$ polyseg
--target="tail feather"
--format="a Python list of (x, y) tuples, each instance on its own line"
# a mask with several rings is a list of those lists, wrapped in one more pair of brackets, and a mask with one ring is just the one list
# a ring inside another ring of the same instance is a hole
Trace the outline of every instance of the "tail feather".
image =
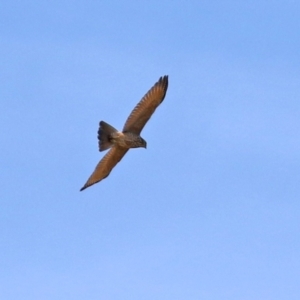
[(118, 131), (116, 129), (107, 123), (103, 121), (101, 121), (99, 125), (98, 135), (99, 145), (99, 151), (103, 151), (110, 148), (113, 144), (111, 141), (111, 134)]

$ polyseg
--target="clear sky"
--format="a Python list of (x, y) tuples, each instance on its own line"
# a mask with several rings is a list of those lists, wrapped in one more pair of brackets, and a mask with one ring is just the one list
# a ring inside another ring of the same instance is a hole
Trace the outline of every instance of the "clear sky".
[[(0, 2), (0, 141), (1, 192), (0, 198), (0, 300), (63, 299), (148, 300), (281, 299), (300, 299), (300, 35), (300, 2), (291, 0), (217, 1), (88, 1), (15, 1)], [(129, 112), (161, 75), (169, 75), (169, 88), (166, 98), (142, 132), (143, 138), (147, 140), (147, 149), (134, 149), (129, 152), (108, 178), (84, 191), (79, 191), (104, 153), (98, 152), (97, 137), (98, 124), (101, 119), (121, 130)]]

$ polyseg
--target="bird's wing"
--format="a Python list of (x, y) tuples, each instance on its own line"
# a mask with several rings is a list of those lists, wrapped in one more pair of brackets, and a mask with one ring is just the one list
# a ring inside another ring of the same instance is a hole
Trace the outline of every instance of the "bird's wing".
[(123, 128), (123, 132), (129, 131), (134, 133), (139, 134), (156, 109), (164, 99), (168, 86), (168, 76), (162, 76), (155, 84), (146, 94), (140, 101), (133, 110), (129, 116)]
[(109, 175), (111, 171), (122, 158), (126, 153), (129, 149), (116, 146), (113, 146), (109, 151), (101, 160), (96, 167), (94, 171), (85, 184), (80, 190), (81, 191), (105, 178)]

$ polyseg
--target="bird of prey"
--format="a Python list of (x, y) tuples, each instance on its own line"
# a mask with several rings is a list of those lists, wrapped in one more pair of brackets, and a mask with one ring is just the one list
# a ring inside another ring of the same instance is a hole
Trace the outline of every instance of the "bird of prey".
[(140, 135), (141, 131), (156, 109), (160, 105), (164, 99), (168, 88), (168, 76), (164, 76), (159, 78), (159, 79), (140, 101), (133, 110), (126, 121), (122, 131), (117, 131), (115, 128), (103, 121), (100, 121), (98, 133), (98, 137), (99, 151), (103, 151), (111, 148), (108, 152), (100, 161), (92, 174), (84, 185), (80, 190), (81, 191), (107, 177), (111, 171), (122, 158), (130, 148), (137, 148), (141, 147), (146, 148), (147, 144), (145, 140)]

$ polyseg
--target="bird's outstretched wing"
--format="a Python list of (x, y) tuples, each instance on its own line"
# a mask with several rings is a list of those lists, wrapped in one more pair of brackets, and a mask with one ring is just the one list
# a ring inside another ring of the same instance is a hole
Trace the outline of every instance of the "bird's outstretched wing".
[(162, 76), (155, 84), (146, 94), (140, 101), (133, 110), (129, 116), (124, 126), (123, 133), (129, 131), (139, 135), (141, 131), (156, 109), (164, 99), (168, 86), (168, 76)]
[(117, 146), (113, 146), (109, 151), (101, 160), (96, 167), (94, 171), (85, 184), (80, 190), (81, 191), (105, 178), (109, 175), (111, 171), (116, 165), (123, 157), (129, 149), (123, 148)]

